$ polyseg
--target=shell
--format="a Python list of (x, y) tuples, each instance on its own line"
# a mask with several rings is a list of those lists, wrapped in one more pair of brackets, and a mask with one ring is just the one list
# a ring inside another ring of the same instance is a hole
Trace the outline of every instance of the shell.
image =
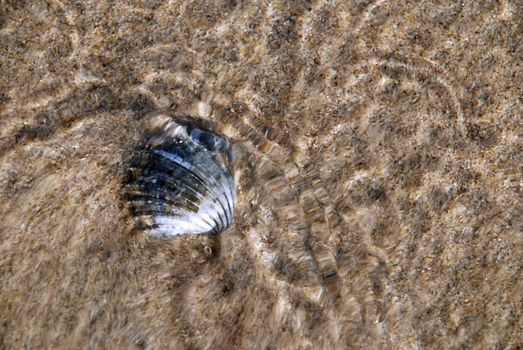
[(226, 139), (202, 128), (181, 120), (172, 119), (159, 130), (148, 135), (145, 145), (137, 149), (131, 158), (125, 185), (126, 198), (134, 215), (138, 220), (140, 227), (148, 231), (152, 236), (167, 237), (185, 234), (217, 234), (230, 226), (233, 221), (236, 198), (236, 192), (233, 171), (233, 160), (232, 147)]

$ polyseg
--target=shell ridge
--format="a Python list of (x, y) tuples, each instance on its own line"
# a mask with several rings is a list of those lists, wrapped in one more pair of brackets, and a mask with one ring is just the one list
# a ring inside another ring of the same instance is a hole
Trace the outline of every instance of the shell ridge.
[[(230, 202), (231, 200), (223, 190), (221, 194), (217, 193), (217, 189), (224, 186), (229, 187), (230, 192), (232, 193), (231, 184), (232, 180), (227, 183), (224, 178), (224, 176), (217, 177), (212, 175), (213, 174), (206, 169), (202, 167), (198, 167), (205, 175), (209, 175), (209, 177), (215, 179), (212, 184), (213, 185), (210, 189), (208, 186), (205, 187), (209, 189), (209, 191), (217, 196), (224, 212), (228, 212), (225, 208), (222, 203), (222, 199), (225, 198), (225, 200), (229, 209), (229, 214), (231, 214), (232, 210)], [(175, 157), (169, 157), (170, 153), (163, 151), (158, 151), (167, 158), (171, 160), (176, 163)], [(232, 219), (227, 216), (227, 223), (230, 224), (232, 223)], [(191, 173), (195, 173), (192, 170)], [(202, 183), (203, 185), (203, 180)]]

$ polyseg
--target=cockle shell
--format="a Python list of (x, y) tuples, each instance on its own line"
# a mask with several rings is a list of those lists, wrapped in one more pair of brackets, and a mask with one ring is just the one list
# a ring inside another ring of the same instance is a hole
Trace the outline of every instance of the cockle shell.
[(150, 232), (153, 236), (166, 237), (184, 234), (216, 234), (226, 229), (233, 221), (236, 198), (236, 192), (233, 171), (233, 157), (231, 144), (224, 138), (184, 120), (173, 118), (160, 129), (148, 135), (144, 146), (138, 148), (131, 158), (126, 181), (126, 197), (133, 213), (137, 217), (141, 227)]

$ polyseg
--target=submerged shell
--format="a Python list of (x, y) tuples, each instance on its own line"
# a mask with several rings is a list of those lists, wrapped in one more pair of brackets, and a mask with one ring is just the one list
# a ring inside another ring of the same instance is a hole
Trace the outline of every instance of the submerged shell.
[(138, 218), (141, 226), (155, 236), (170, 236), (186, 234), (218, 233), (230, 226), (233, 220), (236, 198), (235, 182), (232, 169), (233, 163), (231, 146), (226, 139), (189, 123), (171, 120), (164, 127), (148, 136), (146, 144), (135, 152), (131, 160), (126, 183), (126, 196), (134, 215)]

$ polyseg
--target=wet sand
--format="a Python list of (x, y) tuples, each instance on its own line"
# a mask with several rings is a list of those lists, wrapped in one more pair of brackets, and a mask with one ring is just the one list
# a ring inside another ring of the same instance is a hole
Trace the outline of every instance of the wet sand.
[[(163, 1), (49, 1), (0, 1), (0, 333), (0, 348), (81, 348), (380, 349), (517, 349), (523, 346), (523, 235), (521, 195), (522, 155), (523, 8), (520, 1), (333, 1), (323, 2)], [(234, 146), (238, 201), (234, 225), (217, 236), (185, 236), (170, 240), (152, 239), (137, 229), (121, 192), (128, 156), (139, 143), (147, 121), (158, 115), (186, 115), (228, 137)]]

